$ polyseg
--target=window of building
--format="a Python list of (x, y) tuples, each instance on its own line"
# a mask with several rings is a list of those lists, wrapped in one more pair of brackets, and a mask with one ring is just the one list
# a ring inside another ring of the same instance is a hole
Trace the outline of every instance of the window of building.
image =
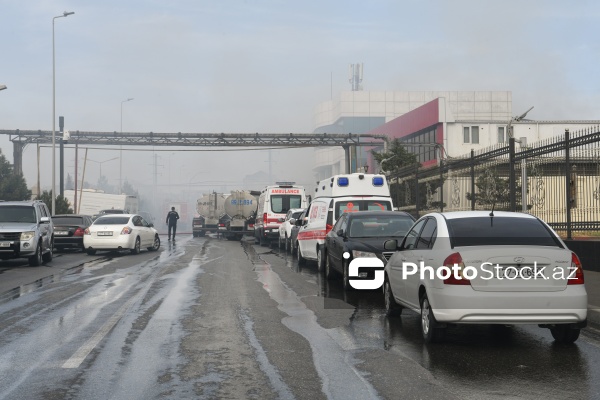
[(479, 126), (473, 126), (469, 127), (463, 127), (463, 143), (466, 143), (479, 144)]
[(498, 143), (506, 143), (505, 134), (505, 128), (504, 126), (496, 128), (498, 129)]

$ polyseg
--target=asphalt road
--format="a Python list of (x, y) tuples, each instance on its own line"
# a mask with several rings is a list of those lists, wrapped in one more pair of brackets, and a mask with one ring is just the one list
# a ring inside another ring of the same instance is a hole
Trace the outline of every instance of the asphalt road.
[(600, 331), (587, 327), (574, 346), (555, 346), (548, 331), (532, 325), (500, 329), (488, 326), (452, 327), (443, 343), (426, 346), (420, 337), (418, 315), (408, 310), (395, 320), (384, 317), (381, 292), (343, 292), (339, 281), (325, 281), (311, 264), (300, 268), (291, 255), (247, 242), (191, 237), (163, 247), (160, 252), (146, 252), (136, 255), (65, 253), (57, 255), (49, 265), (28, 268), (23, 261), (0, 262), (0, 399), (277, 399), (368, 399), (372, 398), (407, 399), (600, 399)]

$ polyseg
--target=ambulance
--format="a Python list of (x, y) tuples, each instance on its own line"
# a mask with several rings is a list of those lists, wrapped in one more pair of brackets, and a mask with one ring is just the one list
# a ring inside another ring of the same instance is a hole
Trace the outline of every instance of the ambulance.
[(279, 227), (284, 219), (287, 212), (291, 209), (296, 208), (300, 208), (304, 209), (308, 206), (307, 199), (304, 187), (295, 185), (295, 182), (276, 182), (276, 185), (266, 187), (261, 193), (258, 200), (258, 206), (255, 224), (255, 242), (264, 245), (268, 245), (275, 241), (279, 241)]
[(394, 210), (388, 184), (385, 176), (376, 174), (354, 173), (353, 174), (337, 175), (319, 182), (315, 192), (315, 196), (309, 207), (306, 220), (302, 222), (295, 245), (298, 250), (296, 253), (299, 264), (304, 264), (307, 260), (316, 261), (319, 271), (323, 271), (325, 259), (325, 237), (332, 228), (340, 215), (346, 212), (353, 212), (365, 210)]

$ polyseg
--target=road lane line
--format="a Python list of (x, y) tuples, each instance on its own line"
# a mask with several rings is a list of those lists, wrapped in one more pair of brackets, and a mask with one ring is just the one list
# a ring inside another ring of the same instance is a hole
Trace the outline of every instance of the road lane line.
[(139, 296), (134, 296), (119, 308), (115, 314), (83, 345), (62, 365), (62, 368), (78, 368), (89, 354), (98, 344), (122, 317), (131, 305), (137, 300)]

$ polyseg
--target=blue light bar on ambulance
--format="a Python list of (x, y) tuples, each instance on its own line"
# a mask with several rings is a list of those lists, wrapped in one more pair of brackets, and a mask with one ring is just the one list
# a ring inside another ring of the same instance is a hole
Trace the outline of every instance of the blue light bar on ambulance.
[(374, 186), (383, 186), (384, 182), (384, 178), (380, 176), (376, 176), (372, 178), (373, 187)]
[(345, 187), (349, 185), (349, 181), (348, 177), (338, 177), (337, 184), (341, 187)]

